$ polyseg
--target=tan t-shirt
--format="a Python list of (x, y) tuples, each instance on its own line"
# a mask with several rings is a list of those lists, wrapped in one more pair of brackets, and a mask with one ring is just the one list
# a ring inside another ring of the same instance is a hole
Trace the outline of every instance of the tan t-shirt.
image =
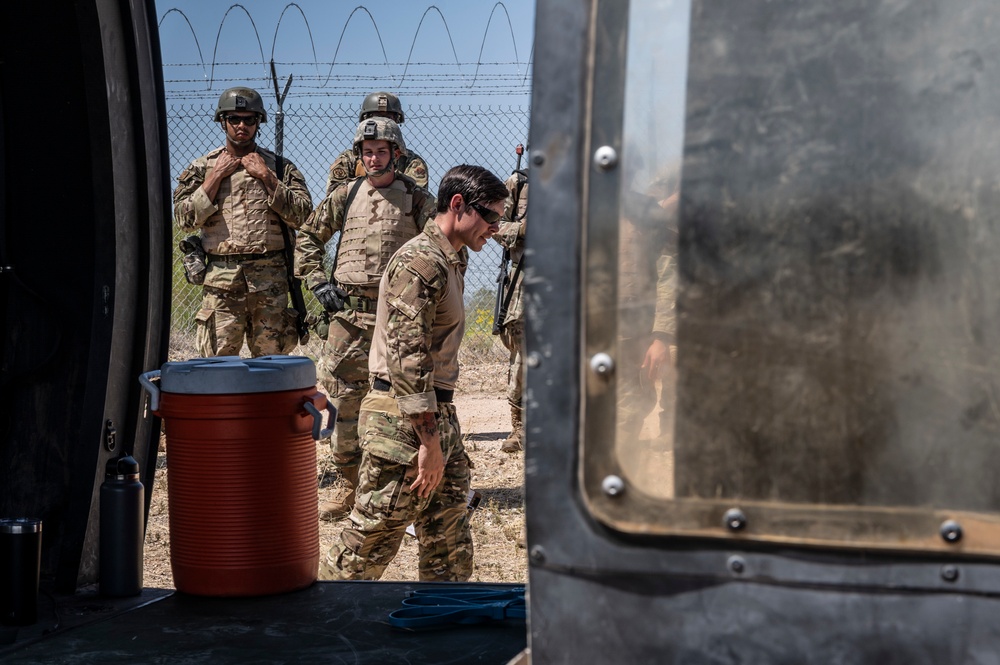
[(380, 283), (375, 327), (369, 361), (370, 374), (391, 383), (400, 412), (405, 415), (436, 411), (437, 403), (434, 388), (453, 390), (457, 383), (459, 371), (458, 352), (464, 333), (464, 276), (467, 265), (467, 251), (456, 252), (435, 222), (427, 223), (422, 232), (402, 246), (391, 259)]

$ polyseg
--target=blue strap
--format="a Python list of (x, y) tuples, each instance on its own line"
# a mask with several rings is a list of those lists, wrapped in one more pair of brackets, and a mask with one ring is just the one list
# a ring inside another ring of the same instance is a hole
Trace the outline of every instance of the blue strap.
[(443, 626), (451, 624), (476, 624), (488, 621), (499, 621), (507, 619), (525, 619), (527, 614), (523, 586), (508, 589), (465, 587), (423, 589), (410, 592), (403, 602), (404, 607), (389, 613), (389, 623), (395, 627), (409, 629), (418, 629)]

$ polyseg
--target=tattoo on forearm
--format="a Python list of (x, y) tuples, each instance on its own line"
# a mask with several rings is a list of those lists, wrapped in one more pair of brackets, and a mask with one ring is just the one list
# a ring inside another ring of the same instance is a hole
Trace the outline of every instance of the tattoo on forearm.
[(437, 431), (437, 426), (435, 417), (432, 412), (425, 412), (411, 416), (411, 422), (420, 440), (427, 436), (433, 436)]

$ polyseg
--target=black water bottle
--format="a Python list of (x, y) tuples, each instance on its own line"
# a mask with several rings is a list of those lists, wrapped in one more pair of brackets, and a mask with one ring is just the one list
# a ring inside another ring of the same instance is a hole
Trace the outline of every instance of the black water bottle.
[(143, 583), (144, 494), (139, 472), (139, 465), (133, 457), (124, 454), (107, 462), (105, 480), (100, 489), (100, 553), (99, 586), (102, 595), (121, 597), (141, 594)]

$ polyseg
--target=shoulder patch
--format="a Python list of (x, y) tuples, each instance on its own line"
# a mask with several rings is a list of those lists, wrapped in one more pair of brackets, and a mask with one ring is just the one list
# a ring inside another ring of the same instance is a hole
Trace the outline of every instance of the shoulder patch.
[(439, 271), (435, 264), (423, 256), (415, 256), (409, 263), (409, 269), (420, 277), (425, 283), (430, 284), (438, 277)]
[(418, 316), (428, 301), (427, 287), (421, 279), (414, 279), (413, 271), (403, 269), (391, 274), (383, 294), (388, 305), (412, 320)]

